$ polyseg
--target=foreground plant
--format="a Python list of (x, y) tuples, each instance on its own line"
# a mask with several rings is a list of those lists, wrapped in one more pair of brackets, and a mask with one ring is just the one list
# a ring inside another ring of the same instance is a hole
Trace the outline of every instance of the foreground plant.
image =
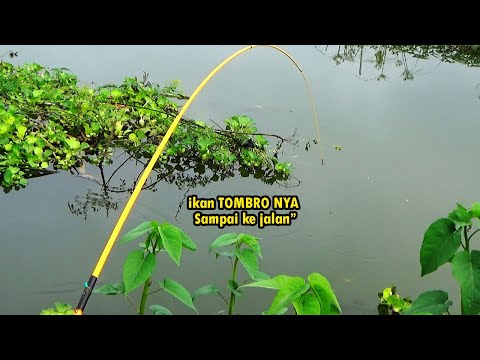
[(308, 276), (307, 281), (300, 277), (293, 277), (285, 275), (279, 275), (271, 279), (259, 281), (244, 285), (241, 287), (257, 287), (278, 290), (277, 294), (274, 299), (268, 311), (263, 312), (264, 315), (281, 315), (288, 311), (288, 307), (292, 304), (297, 315), (341, 315), (341, 308), (328, 280), (320, 274), (313, 273)]
[[(451, 263), (452, 275), (459, 285), (461, 294), (461, 304), (460, 309), (462, 315), (476, 315), (480, 313), (480, 251), (471, 249), (471, 239), (479, 232), (478, 223), (480, 216), (480, 202), (476, 202), (468, 209), (458, 203), (456, 208), (445, 218), (440, 218), (431, 224), (425, 233), (420, 252), (421, 273), (422, 277), (434, 272), (444, 264)], [(448, 293), (441, 290), (423, 292), (412, 304), (409, 308), (399, 312), (406, 315), (421, 314), (429, 314), (434, 315), (449, 314), (449, 308), (453, 303), (448, 298)], [(477, 226), (474, 231), (474, 220)]]
[[(167, 278), (157, 282), (157, 290), (149, 291), (153, 283), (152, 279), (157, 265), (157, 255), (165, 251), (175, 263), (180, 266), (183, 248), (192, 251), (196, 251), (196, 245), (190, 237), (179, 228), (167, 223), (159, 224), (155, 220), (141, 224), (123, 236), (119, 243), (125, 244), (139, 237), (146, 235), (145, 241), (139, 244), (140, 249), (132, 251), (126, 258), (123, 268), (123, 282), (107, 284), (93, 291), (105, 295), (115, 295), (124, 294), (137, 314), (144, 315), (148, 297), (156, 293), (163, 291), (174, 297), (191, 309), (197, 312), (192, 297), (186, 288), (174, 280)], [(155, 304), (148, 307), (156, 315), (172, 315), (171, 311), (163, 306)], [(136, 307), (129, 294), (143, 284), (140, 305)]]
[[(259, 272), (258, 258), (263, 258), (261, 252), (261, 248), (257, 238), (251, 235), (245, 234), (227, 233), (217, 238), (209, 247), (209, 252), (215, 251), (216, 258), (225, 257), (230, 260), (232, 267), (231, 278), (227, 283), (227, 287), (230, 292), (230, 298), (228, 302), (218, 291), (218, 293), (224, 300), (228, 306), (228, 315), (233, 315), (235, 304), (237, 295), (242, 297), (243, 293), (238, 284), (238, 264), (241, 264), (252, 280), (271, 279), (268, 275), (260, 271)], [(230, 246), (233, 251), (216, 251), (219, 247)]]
[(412, 301), (410, 298), (403, 298), (397, 293), (397, 289), (395, 286), (391, 286), (378, 293), (378, 296), (380, 300), (377, 308), (379, 315), (397, 315), (411, 307)]

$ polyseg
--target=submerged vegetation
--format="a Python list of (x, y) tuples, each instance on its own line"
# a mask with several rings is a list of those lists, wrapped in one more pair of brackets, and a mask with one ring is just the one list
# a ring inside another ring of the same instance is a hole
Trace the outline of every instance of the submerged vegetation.
[[(85, 162), (99, 167), (104, 187), (108, 181), (104, 178), (103, 167), (112, 163), (112, 156), (119, 149), (138, 161), (150, 158), (179, 111), (179, 102), (188, 98), (178, 88), (178, 81), (164, 87), (150, 83), (146, 74), (143, 79), (127, 78), (119, 85), (110, 84), (96, 88), (80, 87), (76, 76), (66, 69), (48, 69), (37, 64), (15, 66), (6, 62), (0, 62), (0, 180), (5, 191), (26, 187), (28, 178), (50, 174), (59, 170), (74, 170)], [(247, 176), (251, 174), (267, 183), (288, 179), (291, 173), (290, 164), (277, 161), (278, 151), (285, 139), (275, 135), (258, 133), (253, 120), (245, 116), (239, 115), (225, 120), (225, 127), (214, 128), (201, 121), (183, 119), (173, 136), (157, 166), (161, 173), (170, 175), (190, 169), (203, 174), (206, 168), (212, 169), (219, 178), (232, 176), (235, 169)], [(268, 137), (280, 139), (277, 148), (270, 151)]]

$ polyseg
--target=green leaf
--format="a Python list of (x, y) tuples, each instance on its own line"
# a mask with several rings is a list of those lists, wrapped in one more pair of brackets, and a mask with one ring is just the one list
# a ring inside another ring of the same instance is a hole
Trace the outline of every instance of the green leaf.
[(219, 247), (230, 245), (237, 242), (237, 234), (233, 233), (227, 233), (217, 238), (209, 247), (209, 253), (213, 250)]
[(470, 212), (472, 215), (473, 216), (477, 218), (480, 218), (480, 202), (474, 202), (476, 203), (472, 204), (471, 210)]
[(422, 294), (412, 303), (411, 307), (400, 313), (403, 315), (442, 315), (447, 312), (449, 307), (452, 305), (452, 301), (448, 301), (448, 295), (446, 292), (439, 290), (432, 290), (434, 291), (429, 291)]
[(276, 314), (285, 307), (288, 307), (288, 304), (309, 290), (310, 286), (305, 284), (305, 280), (299, 277), (292, 277), (285, 275), (279, 275), (271, 279), (260, 281), (244, 285), (241, 287), (257, 287), (273, 289), (277, 289), (279, 290), (272, 303), (269, 309), (265, 314), (270, 315)]
[(299, 315), (321, 315), (321, 309), (320, 304), (317, 298), (314, 294), (308, 293), (304, 293), (302, 296), (296, 299), (292, 302), (298, 316)]
[(452, 274), (459, 284), (461, 289), (462, 307), (462, 314), (471, 315), (475, 315), (480, 313), (480, 251), (474, 250), (470, 253), (466, 251), (458, 252), (454, 257), (452, 261)]
[(25, 135), (27, 128), (25, 126), (21, 125), (20, 125), (18, 126), (17, 127), (17, 135), (19, 139), (23, 139)]
[(184, 304), (198, 313), (196, 307), (194, 306), (192, 298), (190, 294), (182, 285), (175, 281), (167, 278), (159, 282), (159, 286), (172, 296), (176, 298)]
[(336, 315), (341, 314), (341, 308), (328, 280), (320, 274), (317, 273), (313, 273), (308, 276), (308, 280), (313, 293), (316, 297), (318, 301), (321, 308), (321, 315)]
[(196, 251), (197, 249), (197, 247), (195, 243), (182, 229), (178, 228), (177, 229), (180, 234), (183, 247), (191, 251)]
[(154, 315), (173, 315), (170, 310), (162, 306), (158, 305), (152, 305), (148, 308), (154, 312)]
[(234, 255), (235, 257), (235, 252), (233, 251), (234, 252), (230, 251), (226, 251), (228, 252), (217, 252), (215, 253), (216, 257), (217, 258), (221, 256), (232, 258)]
[(455, 223), (451, 219), (442, 218), (432, 223), (425, 233), (420, 252), (421, 276), (423, 276), (433, 272), (452, 258), (461, 244), (461, 234), (460, 230), (456, 231)]
[(144, 251), (140, 250), (135, 250), (128, 255), (124, 264), (123, 271), (123, 279), (125, 286), (125, 294), (129, 293), (150, 278), (152, 274), (156, 267), (156, 261), (155, 257), (152, 253), (148, 253), (145, 257), (144, 255)]
[(242, 290), (240, 290), (238, 285), (235, 281), (231, 280), (228, 280), (227, 283), (227, 288), (233, 293), (238, 296), (242, 296), (243, 294)]
[(257, 238), (247, 234), (239, 234), (237, 237), (240, 242), (244, 242), (245, 243), (261, 258), (263, 258), (261, 253), (261, 249), (259, 244)]
[(125, 293), (125, 286), (124, 282), (121, 282), (117, 283), (111, 283), (105, 284), (99, 288), (94, 290), (93, 292), (96, 293), (104, 295), (116, 295)]
[(471, 226), (472, 224), (472, 220), (471, 222), (472, 215), (461, 205), (457, 203), (457, 209), (450, 213), (448, 217), (455, 223), (455, 225), (462, 227)]
[(163, 244), (167, 252), (174, 262), (180, 267), (180, 263), (182, 252), (182, 237), (180, 233), (176, 227), (170, 224), (162, 224), (160, 227), (160, 234), (162, 238)]
[(61, 313), (65, 313), (67, 311), (72, 309), (72, 306), (68, 304), (59, 302), (55, 302), (55, 307), (57, 311)]
[(254, 278), (253, 280), (258, 281), (267, 280), (272, 278), (267, 274), (260, 271), (257, 271), (255, 274)]
[(121, 238), (120, 243), (123, 244), (127, 243), (153, 229), (154, 226), (156, 225), (155, 222), (145, 222), (131, 230)]
[(237, 250), (235, 253), (238, 258), (248, 273), (251, 278), (254, 279), (256, 272), (257, 274), (258, 268), (258, 260), (256, 254), (250, 249), (242, 249), (241, 251)]
[(219, 288), (213, 285), (205, 285), (196, 290), (192, 297), (193, 302), (194, 301), (200, 297), (208, 294), (218, 294), (220, 290)]

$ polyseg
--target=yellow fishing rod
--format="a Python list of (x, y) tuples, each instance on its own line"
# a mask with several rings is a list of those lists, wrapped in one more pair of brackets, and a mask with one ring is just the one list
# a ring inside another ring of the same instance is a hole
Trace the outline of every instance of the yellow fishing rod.
[(162, 153), (169, 140), (186, 111), (205, 86), (223, 67), (237, 57), (246, 52), (258, 47), (268, 47), (276, 50), (286, 56), (291, 60), (301, 73), (306, 84), (309, 95), (314, 116), (314, 120), (317, 138), (317, 144), (319, 147), (321, 157), (320, 139), (320, 135), (317, 112), (310, 86), (308, 81), (303, 71), (296, 61), (285, 51), (279, 47), (272, 45), (250, 45), (236, 52), (227, 58), (206, 76), (190, 97), (172, 123), (152, 157), (144, 171), (122, 212), (111, 234), (99, 259), (88, 281), (84, 285), (84, 289), (74, 314), (77, 315), (82, 315), (92, 292), (113, 247), (139, 195), (152, 170)]

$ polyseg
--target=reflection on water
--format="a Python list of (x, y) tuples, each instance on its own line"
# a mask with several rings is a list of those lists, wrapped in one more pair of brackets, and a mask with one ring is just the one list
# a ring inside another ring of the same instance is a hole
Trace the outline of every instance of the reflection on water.
[[(197, 254), (186, 254), (181, 269), (161, 258), (158, 276), (169, 276), (193, 290), (209, 282), (223, 288), (228, 276), (228, 264), (208, 256), (207, 245), (221, 233), (217, 228), (195, 228), (192, 223), (192, 213), (184, 208), (178, 210), (187, 193), (206, 198), (224, 194), (247, 195), (298, 195), (302, 206), (299, 219), (290, 227), (234, 229), (261, 237), (264, 257), (261, 267), (266, 273), (305, 276), (312, 272), (320, 272), (330, 280), (345, 313), (376, 314), (377, 292), (394, 283), (402, 295), (414, 297), (427, 289), (442, 289), (449, 292), (455, 308), (459, 305), (458, 289), (446, 265), (437, 273), (421, 278), (418, 255), (424, 231), (433, 220), (445, 215), (457, 201), (468, 204), (478, 200), (478, 180), (480, 171), (477, 164), (480, 102), (477, 97), (480, 79), (478, 47), (402, 46), (310, 46), (284, 46), (302, 66), (311, 83), (318, 107), (326, 163), (322, 167), (316, 151), (304, 151), (313, 133), (310, 108), (301, 77), (291, 70), (290, 64), (264, 49), (240, 59), (211, 82), (188, 113), (189, 117), (219, 121), (237, 112), (252, 116), (257, 122), (259, 131), (289, 136), (296, 128), (301, 142), (295, 147), (287, 143), (282, 156), (294, 165), (293, 173), (299, 180), (298, 186), (291, 188), (276, 182), (270, 185), (251, 176), (219, 174), (216, 182), (212, 169), (196, 173), (195, 166), (182, 169), (159, 168), (146, 185), (151, 187), (142, 193), (125, 227), (129, 229), (146, 220), (168, 221), (183, 228), (200, 245)], [(144, 164), (128, 161), (116, 171), (127, 157), (119, 157), (111, 167), (106, 168), (103, 181), (99, 169), (87, 166), (85, 174), (74, 176), (64, 173), (33, 179), (27, 189), (0, 195), (0, 281), (6, 296), (0, 300), (0, 313), (36, 313), (58, 300), (76, 304), (83, 284), (97, 259)], [(10, 49), (18, 51), (17, 63), (34, 61), (47, 66), (68, 67), (83, 81), (101, 83), (117, 82), (126, 76), (150, 74), (152, 81), (162, 83), (175, 79), (181, 79), (186, 93), (190, 93), (213, 67), (240, 47), (234, 46), (110, 46), (73, 46), (69, 47), (12, 46), (0, 48), (0, 54)], [(237, 303), (239, 313), (259, 313), (268, 307), (274, 293), (250, 288)], [(112, 314), (131, 313), (123, 298), (92, 296), (87, 312)], [(132, 249), (127, 246), (116, 246), (98, 284), (119, 281), (125, 255)], [(224, 308), (221, 300), (204, 298), (197, 305), (201, 314), (216, 314)], [(185, 308), (165, 298), (158, 301), (178, 314), (190, 313)], [(16, 277), (7, 276), (13, 268)], [(342, 151), (334, 150), (340, 143)]]

